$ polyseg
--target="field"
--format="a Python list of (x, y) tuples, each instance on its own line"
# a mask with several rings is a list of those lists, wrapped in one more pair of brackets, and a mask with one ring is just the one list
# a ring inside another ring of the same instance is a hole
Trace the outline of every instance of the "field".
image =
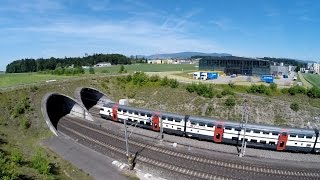
[[(133, 64), (131, 65), (125, 65), (124, 67), (127, 72), (141, 71), (146, 72), (155, 72), (174, 71), (182, 71), (197, 70), (197, 69), (196, 65), (192, 64)], [(107, 67), (95, 68), (95, 70), (97, 73), (106, 71), (106, 70), (110, 73), (116, 73), (119, 71), (120, 67), (120, 65), (116, 65), (116, 66)]]
[(318, 74), (312, 74), (304, 73), (303, 75), (306, 80), (314, 86), (320, 88), (320, 75)]
[[(4, 88), (8, 87), (24, 85), (42, 82), (49, 80), (55, 80), (71, 78), (89, 76), (89, 73), (90, 72), (86, 71), (86, 74), (82, 75), (70, 76), (65, 76), (48, 74), (30, 73), (3, 74), (0, 74), (0, 88)], [(178, 65), (172, 64), (134, 64), (130, 65), (125, 65), (125, 70), (129, 73), (135, 72), (136, 71), (151, 72), (174, 71), (181, 71), (196, 70), (196, 69), (195, 65), (185, 64), (176, 64)], [(102, 74), (115, 74), (119, 73), (120, 67), (120, 65), (114, 65), (116, 66), (107, 67), (95, 68), (96, 75), (98, 76)]]
[(55, 80), (60, 79), (70, 78), (70, 76), (60, 76), (48, 74), (29, 73), (18, 73), (14, 74), (0, 74), (0, 88), (13, 86), (29, 84), (36, 83), (48, 80), (57, 79)]

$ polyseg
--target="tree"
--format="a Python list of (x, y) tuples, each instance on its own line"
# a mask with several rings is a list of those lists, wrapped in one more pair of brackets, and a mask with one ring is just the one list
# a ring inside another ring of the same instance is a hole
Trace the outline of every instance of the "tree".
[(120, 68), (119, 73), (123, 73), (125, 69), (123, 65), (121, 65)]
[(299, 109), (299, 104), (296, 102), (292, 102), (294, 103), (291, 103), (290, 107), (293, 111), (297, 112)]

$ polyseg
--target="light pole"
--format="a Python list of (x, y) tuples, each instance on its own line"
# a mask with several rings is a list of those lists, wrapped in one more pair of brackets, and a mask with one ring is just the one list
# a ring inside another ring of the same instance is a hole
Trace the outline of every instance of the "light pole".
[(243, 157), (245, 152), (246, 144), (245, 138), (246, 136), (246, 129), (248, 118), (247, 105), (247, 101), (245, 98), (243, 105), (242, 123), (242, 130), (243, 128), (243, 118), (245, 118), (245, 122), (243, 136), (242, 143), (239, 155), (239, 157)]

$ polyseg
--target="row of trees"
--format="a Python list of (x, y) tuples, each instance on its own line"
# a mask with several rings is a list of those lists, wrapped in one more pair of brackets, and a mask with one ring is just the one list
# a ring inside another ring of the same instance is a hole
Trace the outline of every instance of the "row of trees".
[(119, 54), (95, 54), (87, 56), (83, 57), (74, 57), (56, 58), (52, 57), (48, 59), (41, 58), (37, 59), (23, 59), (14, 61), (11, 63), (7, 65), (6, 70), (7, 73), (12, 73), (33, 72), (49, 70), (54, 70), (58, 67), (67, 67), (73, 65), (76, 67), (85, 66), (93, 66), (98, 63), (103, 62), (107, 62), (113, 64), (111, 65), (124, 64), (129, 64), (137, 62), (146, 62), (146, 60), (144, 59), (140, 59), (136, 57), (133, 57), (129, 58), (123, 55)]

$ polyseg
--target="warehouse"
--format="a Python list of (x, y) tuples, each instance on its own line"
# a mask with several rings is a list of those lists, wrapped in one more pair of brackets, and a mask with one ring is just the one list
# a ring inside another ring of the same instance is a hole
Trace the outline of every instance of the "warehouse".
[(228, 75), (234, 74), (251, 75), (263, 75), (270, 74), (270, 62), (266, 60), (262, 60), (258, 59), (241, 57), (232, 56), (212, 57), (208, 57), (203, 57), (202, 58), (199, 62), (199, 70), (205, 70), (222, 71)]

